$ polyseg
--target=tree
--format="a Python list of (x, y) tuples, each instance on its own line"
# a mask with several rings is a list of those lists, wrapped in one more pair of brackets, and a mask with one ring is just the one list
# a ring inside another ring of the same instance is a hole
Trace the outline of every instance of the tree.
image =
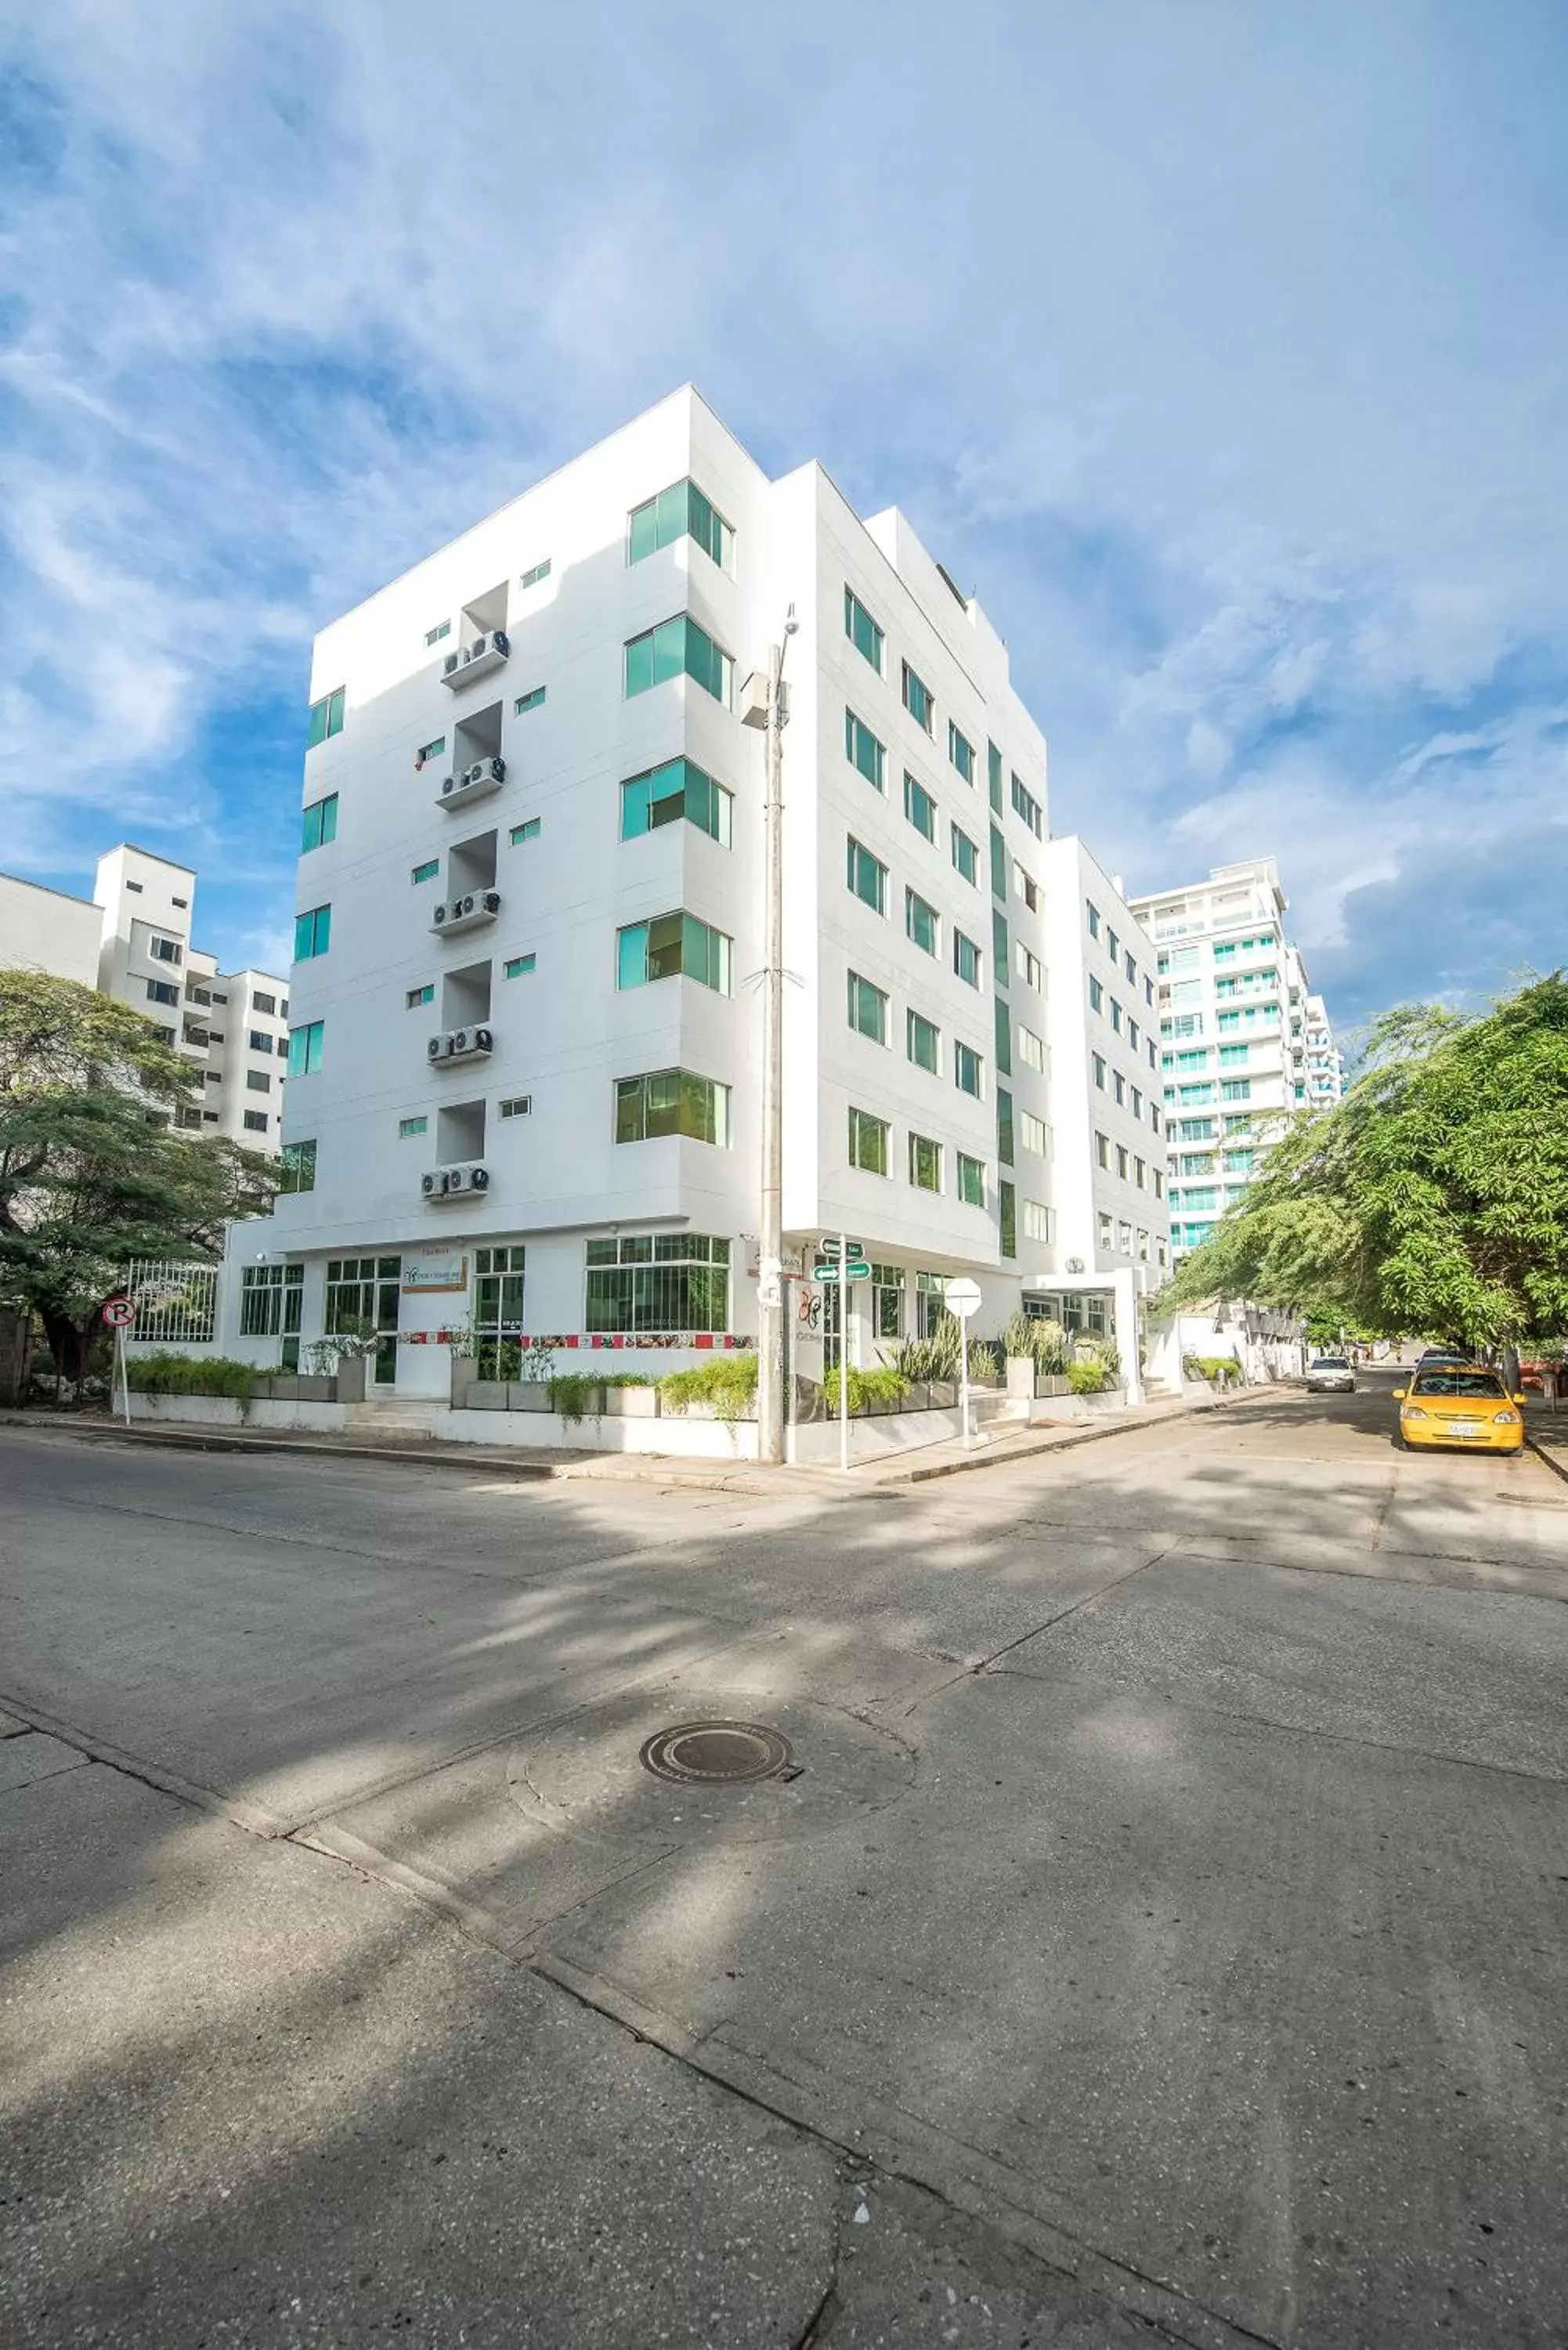
[(192, 1099), (192, 1068), (138, 1011), (72, 982), (30, 972), (0, 972), (0, 1302), (30, 1308), (39, 1315), (57, 1366), (67, 1377), (79, 1378), (107, 1297), (119, 1285), (128, 1261), (218, 1256), (228, 1220), (266, 1211), (276, 1187), (270, 1161), (223, 1139), (183, 1133), (169, 1121)]
[(1559, 971), (1470, 1019), (1434, 1006), (1400, 1006), (1374, 1023), (1360, 1074), (1338, 1104), (1294, 1122), (1211, 1239), (1184, 1262), (1161, 1300), (1171, 1306), (1221, 1295), (1329, 1315), (1378, 1335), (1431, 1331), (1478, 1345), (1551, 1336), (1568, 1330), (1568, 982)]

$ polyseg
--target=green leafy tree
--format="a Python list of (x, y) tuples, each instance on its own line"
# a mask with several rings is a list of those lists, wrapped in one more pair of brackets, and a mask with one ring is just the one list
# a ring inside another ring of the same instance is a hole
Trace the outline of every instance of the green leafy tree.
[(191, 1067), (136, 1010), (71, 982), (29, 972), (0, 972), (0, 1301), (36, 1312), (60, 1372), (79, 1378), (108, 1296), (115, 1293), (129, 1260), (217, 1257), (229, 1219), (265, 1211), (276, 1188), (271, 1162), (223, 1139), (184, 1133), (169, 1121), (192, 1097)]
[(1482, 1345), (1568, 1331), (1568, 983), (1561, 972), (1535, 982), (1473, 1019), (1435, 1006), (1400, 1006), (1374, 1023), (1360, 1074), (1338, 1104), (1293, 1123), (1210, 1242), (1188, 1257), (1159, 1302), (1171, 1306), (1225, 1295), (1324, 1316), (1366, 1333), (1433, 1332)]

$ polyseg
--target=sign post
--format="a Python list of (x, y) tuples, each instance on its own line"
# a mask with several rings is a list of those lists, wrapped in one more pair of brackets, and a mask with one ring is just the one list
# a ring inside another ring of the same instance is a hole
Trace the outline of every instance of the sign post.
[(134, 1299), (120, 1294), (106, 1301), (102, 1310), (102, 1320), (115, 1331), (115, 1345), (113, 1383), (119, 1386), (124, 1419), (128, 1429), (130, 1421), (128, 1375), (124, 1348), (124, 1335), (126, 1328), (133, 1324), (136, 1311)]
[(943, 1303), (959, 1320), (961, 1326), (961, 1412), (963, 1447), (967, 1450), (972, 1446), (969, 1367), (968, 1321), (981, 1305), (981, 1293), (974, 1280), (965, 1277), (946, 1284)]

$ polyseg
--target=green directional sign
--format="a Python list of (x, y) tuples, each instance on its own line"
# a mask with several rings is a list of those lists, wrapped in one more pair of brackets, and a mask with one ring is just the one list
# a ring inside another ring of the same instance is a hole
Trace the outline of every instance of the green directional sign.
[(814, 1268), (814, 1280), (824, 1283), (835, 1283), (843, 1278), (851, 1283), (870, 1278), (870, 1265), (866, 1260), (851, 1258), (841, 1266), (837, 1263), (817, 1263)]

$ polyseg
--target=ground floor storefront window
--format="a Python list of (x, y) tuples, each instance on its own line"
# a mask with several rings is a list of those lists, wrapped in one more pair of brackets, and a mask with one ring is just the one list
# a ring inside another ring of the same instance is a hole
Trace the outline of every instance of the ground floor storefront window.
[(730, 1327), (729, 1298), (731, 1243), (722, 1237), (682, 1232), (620, 1236), (587, 1242), (585, 1328), (590, 1334), (639, 1335), (727, 1332)]
[(521, 1377), (521, 1337), (524, 1326), (525, 1248), (520, 1243), (476, 1249), (472, 1321), (475, 1342), (476, 1375), (481, 1380), (515, 1380)]
[(372, 1375), (377, 1384), (393, 1385), (397, 1373), (397, 1335), (400, 1313), (401, 1257), (394, 1254), (327, 1261), (324, 1328), (326, 1336), (375, 1335), (376, 1340)]

